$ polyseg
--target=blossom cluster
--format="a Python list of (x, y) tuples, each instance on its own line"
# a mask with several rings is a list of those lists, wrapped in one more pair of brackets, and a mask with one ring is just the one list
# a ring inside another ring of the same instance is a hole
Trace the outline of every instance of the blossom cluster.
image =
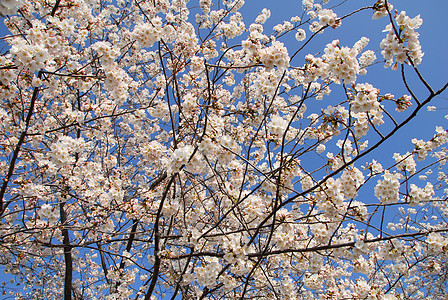
[(432, 139), (428, 141), (425, 142), (424, 140), (413, 138), (412, 140), (412, 144), (413, 142), (415, 148), (414, 151), (417, 155), (417, 160), (420, 161), (424, 160), (428, 155), (430, 153), (437, 148), (447, 143), (448, 141), (448, 134), (446, 130), (442, 127), (437, 125), (436, 129), (436, 133)]
[(150, 47), (156, 42), (160, 40), (162, 36), (162, 21), (160, 17), (156, 17), (151, 20), (151, 23), (143, 23), (136, 25), (132, 33), (134, 39), (138, 41), (141, 47), (145, 48)]
[(255, 20), (256, 23), (264, 24), (269, 18), (271, 15), (271, 13), (269, 9), (263, 8), (262, 12), (259, 14)]
[(173, 152), (170, 159), (171, 163), (171, 168), (172, 172), (176, 172), (180, 170), (181, 167), (188, 163), (189, 159), (193, 152), (193, 150), (192, 146), (188, 145), (185, 146), (177, 149), (176, 148)]
[(374, 8), (374, 13), (372, 17), (372, 19), (379, 19), (384, 17), (388, 15), (389, 12), (392, 12), (393, 6), (389, 1), (386, 2), (385, 0), (379, 0), (375, 3)]
[(426, 241), (429, 253), (440, 253), (445, 247), (445, 250), (448, 245), (448, 239), (439, 233), (433, 232), (427, 236)]
[(359, 59), (358, 59), (361, 70), (360, 71), (360, 75), (364, 75), (367, 73), (366, 68), (367, 67), (374, 63), (377, 58), (374, 51), (370, 50), (366, 50), (368, 51), (363, 52)]
[(40, 208), (38, 212), (39, 217), (43, 219), (46, 219), (52, 224), (58, 221), (59, 215), (58, 210), (56, 209), (52, 206), (48, 204), (43, 204)]
[(399, 189), (400, 185), (399, 180), (402, 176), (398, 173), (391, 173), (387, 169), (382, 176), (384, 180), (378, 180), (377, 184), (374, 189), (375, 195), (381, 202), (385, 204), (392, 203), (397, 203), (399, 200)]
[(243, 21), (242, 23), (242, 19), (241, 14), (237, 13), (235, 15), (231, 16), (230, 21), (227, 23), (219, 23), (218, 28), (218, 30), (222, 32), (222, 35), (226, 38), (227, 38), (231, 39), (241, 35), (245, 30), (245, 25)]
[(274, 41), (271, 46), (263, 49), (259, 51), (260, 59), (267, 71), (271, 70), (276, 66), (280, 70), (285, 70), (289, 65), (289, 57), (286, 46), (284, 48), (284, 44), (278, 41)]
[(397, 163), (396, 167), (397, 169), (409, 172), (410, 174), (414, 174), (416, 171), (416, 164), (414, 158), (414, 156), (410, 153), (408, 152), (403, 155), (401, 155), (398, 153), (394, 153), (393, 157)]
[(340, 22), (337, 18), (337, 16), (332, 10), (328, 9), (323, 9), (318, 12), (319, 25), (323, 27), (324, 26), (328, 26), (335, 27), (340, 24), (338, 23)]
[(375, 88), (370, 84), (362, 84), (358, 83), (355, 88), (356, 93), (353, 97), (350, 102), (352, 106), (351, 105), (351, 109), (354, 113), (367, 112), (374, 112), (378, 110), (380, 106), (378, 99), (379, 94), (379, 90)]
[(410, 205), (416, 205), (422, 202), (425, 202), (430, 201), (435, 194), (433, 187), (433, 186), (429, 181), (424, 188), (419, 188), (417, 185), (413, 184), (410, 185), (409, 200)]
[(383, 50), (381, 52), (386, 61), (385, 67), (391, 66), (395, 60), (400, 63), (403, 63), (410, 58), (413, 64), (417, 65), (421, 63), (424, 53), (422, 52), (420, 43), (418, 39), (419, 35), (415, 30), (421, 26), (422, 20), (419, 15), (411, 19), (407, 16), (405, 11), (401, 11), (394, 19), (399, 27), (399, 33), (393, 24), (389, 24), (386, 28), (387, 35), (381, 42), (380, 46)]
[(328, 71), (330, 71), (331, 76), (334, 81), (338, 83), (341, 79), (345, 83), (352, 83), (356, 81), (356, 76), (359, 72), (360, 69), (358, 60), (356, 58), (359, 50), (355, 48), (351, 49), (348, 47), (341, 47), (339, 44), (339, 40), (334, 40), (332, 43), (328, 44), (325, 49), (325, 53), (323, 56), (324, 61), (328, 64)]
[(48, 50), (44, 45), (38, 44), (28, 44), (25, 40), (17, 38), (16, 40), (11, 48), (11, 54), (16, 57), (16, 61), (21, 67), (28, 68), (31, 72), (35, 72), (45, 67), (47, 62), (50, 58)]

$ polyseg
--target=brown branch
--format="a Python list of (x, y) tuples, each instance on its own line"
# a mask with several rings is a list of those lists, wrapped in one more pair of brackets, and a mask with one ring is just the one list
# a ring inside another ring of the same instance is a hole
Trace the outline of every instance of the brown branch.
[(58, 9), (60, 2), (60, 0), (57, 0), (50, 14), (52, 15), (50, 16), (54, 17), (55, 14), (57, 9)]
[[(0, 190), (0, 217), (6, 208), (6, 205), (4, 208), (4, 196), (9, 182), (14, 172), (15, 166), (21, 147), (24, 142), (27, 132), (34, 110), (35, 103), (38, 97), (39, 89), (38, 87), (34, 87), (33, 94), (30, 103), (27, 116), (25, 122), (25, 127), (19, 138), (13, 153), (9, 167), (8, 172), (6, 176), (3, 180), (3, 183)], [(41, 73), (39, 71), (38, 78), (41, 78)]]
[(67, 214), (64, 208), (66, 202), (62, 202), (60, 205), (60, 216), (62, 228), (61, 231), (63, 237), (64, 251), (65, 268), (64, 289), (64, 300), (72, 300), (72, 292), (73, 264), (71, 253), (72, 248), (70, 244), (69, 233), (67, 227), (65, 226), (67, 221)]
[(159, 223), (161, 216), (163, 205), (167, 197), (169, 189), (174, 181), (176, 174), (172, 174), (170, 181), (167, 184), (164, 192), (161, 199), (158, 210), (154, 226), (154, 254), (155, 260), (154, 265), (154, 269), (150, 286), (149, 287), (144, 299), (146, 300), (150, 300), (153, 292), (155, 288), (159, 273), (160, 269), (161, 260), (159, 256), (160, 238), (159, 227)]
[[(277, 255), (289, 253), (301, 253), (322, 251), (327, 250), (331, 250), (341, 248), (347, 248), (354, 247), (356, 242), (355, 241), (351, 242), (347, 242), (338, 244), (333, 244), (302, 248), (277, 250), (248, 253), (246, 257), (264, 257), (272, 255)], [(388, 236), (386, 237), (379, 237), (363, 241), (365, 244), (386, 241), (403, 238), (412, 238), (421, 237), (429, 234), (435, 232), (448, 232), (448, 228), (441, 228), (443, 229), (431, 230), (423, 232), (408, 233)], [(199, 252), (179, 255), (166, 258), (175, 260), (184, 259), (190, 257), (200, 257), (204, 256), (221, 258), (224, 257), (224, 254), (215, 252), (207, 251), (202, 251), (204, 252)]]

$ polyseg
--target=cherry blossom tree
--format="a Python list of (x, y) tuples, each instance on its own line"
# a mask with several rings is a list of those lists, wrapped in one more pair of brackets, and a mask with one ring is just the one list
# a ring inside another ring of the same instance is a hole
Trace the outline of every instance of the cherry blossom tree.
[[(404, 128), (411, 126), (421, 110), (431, 109), (434, 99), (447, 89), (448, 85), (434, 86), (418, 68), (424, 56), (419, 40), (420, 16), (408, 16), (403, 7), (395, 7), (388, 0), (351, 2), (303, 0), (297, 7), (300, 14), (271, 28), (264, 25), (270, 16), (270, 9), (261, 9), (255, 20), (242, 20), (243, 0), (84, 0), (1, 0), (0, 12), (9, 32), (1, 38), (3, 49), (0, 58), (0, 262), (6, 274), (1, 289), (3, 296), (18, 299), (419, 299), (443, 299), (448, 276), (448, 209), (446, 129), (437, 125), (432, 139), (412, 138), (407, 152), (393, 154), (394, 165), (377, 153)], [(361, 13), (384, 25), (385, 30), (368, 34), (384, 37), (380, 44), (369, 45), (369, 37), (362, 37), (353, 45), (345, 45), (335, 38), (341, 25)], [(407, 94), (394, 96), (395, 91), (383, 91), (363, 78), (375, 63), (385, 65), (381, 72), (399, 75)], [(310, 54), (307, 49), (314, 40), (328, 39), (318, 53)], [(416, 77), (426, 96), (418, 94), (409, 77)], [(338, 12), (348, 6), (352, 11), (346, 15)]]

